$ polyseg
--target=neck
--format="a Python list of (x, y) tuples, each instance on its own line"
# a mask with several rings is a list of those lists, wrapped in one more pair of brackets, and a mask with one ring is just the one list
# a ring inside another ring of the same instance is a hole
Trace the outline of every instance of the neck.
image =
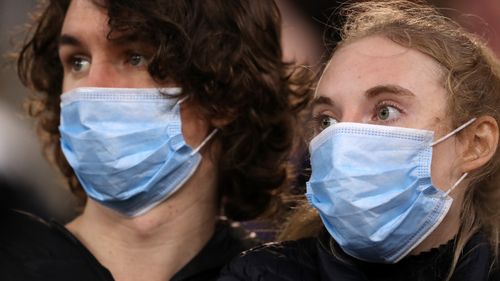
[(458, 233), (460, 226), (460, 212), (462, 204), (462, 200), (454, 199), (453, 203), (448, 213), (441, 223), (437, 226), (435, 230), (417, 246), (410, 252), (410, 255), (416, 255), (420, 253), (437, 247), (446, 243), (455, 237)]
[(83, 214), (68, 225), (68, 229), (84, 244), (100, 263), (110, 270), (116, 281), (148, 280), (168, 280), (183, 267), (199, 252), (212, 236), (215, 227), (216, 213), (214, 191), (207, 189), (212, 195), (198, 191), (198, 196), (194, 197), (191, 188), (184, 186), (178, 193), (145, 214), (134, 218), (127, 218), (90, 200), (88, 202)]

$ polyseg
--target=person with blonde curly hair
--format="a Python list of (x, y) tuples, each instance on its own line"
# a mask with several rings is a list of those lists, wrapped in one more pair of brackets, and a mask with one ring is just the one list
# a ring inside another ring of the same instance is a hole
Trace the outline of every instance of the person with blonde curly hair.
[(423, 2), (391, 0), (387, 1), (365, 1), (349, 5), (343, 12), (346, 18), (342, 39), (325, 67), (318, 83), (312, 107), (313, 138), (310, 143), (311, 175), (307, 183), (306, 202), (290, 217), (281, 237), (289, 241), (269, 244), (246, 252), (224, 269), (220, 281), (245, 280), (382, 280), (431, 281), (500, 280), (498, 264), (500, 232), (500, 151), (498, 147), (500, 115), (500, 63), (483, 41)]
[(21, 81), (35, 93), (29, 103), (30, 114), (35, 117), (47, 157), (56, 163), (81, 203), (82, 213), (64, 227), (54, 222), (42, 222), (15, 212), (8, 215), (13, 226), (2, 229), (0, 260), (0, 279), (30, 280), (213, 280), (227, 260), (256, 243), (224, 218), (242, 220), (254, 219), (277, 208), (279, 201), (277, 194), (287, 179), (287, 159), (293, 140), (296, 111), (306, 103), (307, 84), (297, 84), (290, 65), (282, 61), (280, 41), (280, 14), (273, 1), (175, 0), (42, 0), (28, 37), (19, 54), (18, 70)]

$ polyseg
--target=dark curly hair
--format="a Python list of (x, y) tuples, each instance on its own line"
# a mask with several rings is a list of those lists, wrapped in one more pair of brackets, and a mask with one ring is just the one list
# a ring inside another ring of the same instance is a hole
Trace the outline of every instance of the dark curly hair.
[[(110, 28), (107, 39), (114, 40), (122, 34), (137, 35), (157, 49), (147, 69), (156, 82), (174, 81), (184, 89), (181, 98), (186, 97), (196, 105), (207, 120), (229, 120), (216, 136), (222, 148), (218, 160), (219, 197), (224, 214), (233, 219), (243, 220), (255, 218), (279, 202), (277, 193), (286, 182), (287, 174), (287, 155), (292, 145), (296, 112), (304, 107), (308, 98), (308, 83), (303, 83), (305, 76), (299, 74), (281, 60), (282, 54), (280, 44), (280, 14), (273, 1), (265, 0), (241, 0), (237, 1), (215, 0), (94, 0), (95, 4), (105, 9), (109, 17), (108, 24)], [(30, 115), (37, 118), (39, 135), (44, 144), (44, 152), (49, 159), (55, 162), (67, 179), (71, 189), (84, 203), (86, 197), (72, 169), (67, 162), (60, 148), (59, 120), (62, 89), (63, 71), (58, 55), (58, 41), (65, 15), (71, 0), (49, 0), (41, 3), (29, 36), (24, 43), (18, 58), (18, 74), (22, 82), (35, 92), (28, 105)]]

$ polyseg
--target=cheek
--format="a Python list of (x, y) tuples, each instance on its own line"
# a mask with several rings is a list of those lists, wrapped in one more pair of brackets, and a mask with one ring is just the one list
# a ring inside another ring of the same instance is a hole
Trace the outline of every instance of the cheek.
[(68, 91), (72, 89), (71, 85), (68, 85), (68, 82), (66, 78), (63, 78), (62, 85), (62, 93), (68, 92)]
[(201, 118), (194, 108), (185, 104), (181, 104), (181, 114), (182, 130), (183, 136), (186, 142), (190, 147), (194, 149), (207, 137), (208, 133), (208, 122)]
[(456, 172), (456, 166), (457, 154), (454, 143), (455, 139), (452, 138), (444, 142), (439, 144), (433, 148), (432, 162), (431, 167), (431, 174), (433, 185), (438, 188), (446, 192), (460, 176)]
[[(130, 81), (127, 87), (134, 88), (154, 88), (159, 86), (159, 85), (151, 76), (147, 70), (148, 69), (138, 69), (138, 70), (126, 72), (123, 76), (127, 77), (126, 78), (126, 80)], [(170, 85), (165, 85), (168, 86)]]
[(65, 93), (70, 91), (76, 88), (85, 86), (85, 84), (80, 81), (80, 82), (77, 80), (70, 77), (68, 77), (70, 76), (66, 74), (63, 76), (62, 85), (62, 93)]

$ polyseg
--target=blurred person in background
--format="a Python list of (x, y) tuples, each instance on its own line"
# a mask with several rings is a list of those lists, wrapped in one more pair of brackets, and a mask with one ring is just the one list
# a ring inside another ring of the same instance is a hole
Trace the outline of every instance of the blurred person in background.
[[(283, 52), (283, 60), (301, 69), (311, 77), (317, 76), (327, 53), (339, 39), (338, 29), (329, 29), (325, 27), (337, 24), (341, 20), (336, 12), (343, 1), (327, 0), (308, 1), (304, 0), (275, 0), (282, 18), (281, 41)], [(285, 215), (293, 206), (297, 194), (303, 194), (309, 167), (306, 145), (303, 138), (304, 134), (302, 129), (305, 125), (305, 118), (309, 113), (305, 110), (300, 112), (298, 122), (296, 126), (297, 136), (289, 161), (291, 165), (290, 182), (283, 192), (283, 199), (286, 203), (281, 212), (268, 219), (260, 219), (244, 222), (243, 227), (251, 231), (263, 242), (275, 241)]]
[(500, 239), (500, 164), (499, 136), (500, 109), (500, 63), (486, 43), (423, 2), (416, 2), (391, 0), (362, 2), (350, 5), (345, 11), (347, 18), (341, 42), (337, 46), (318, 83), (312, 109), (314, 136), (310, 144), (312, 174), (307, 184), (307, 202), (292, 215), (282, 237), (293, 241), (269, 244), (245, 252), (224, 270), (219, 281), (248, 280), (340, 280), (479, 281), (500, 280), (498, 262)]
[(481, 35), (489, 46), (495, 53), (497, 57), (500, 57), (500, 3), (496, 0), (478, 0), (474, 1), (462, 0), (429, 0), (429, 2), (442, 9), (443, 13), (455, 20), (471, 32)]
[(278, 6), (282, 17), (282, 32), (281, 36), (282, 40), (283, 55), (283, 59), (288, 62), (315, 70), (319, 67), (321, 58), (324, 54), (324, 49), (323, 36), (326, 18), (316, 19), (317, 14), (322, 12), (324, 7), (312, 7), (303, 1), (295, 0), (275, 0)]
[[(314, 6), (302, 0), (275, 0), (282, 18), (281, 29), (281, 43), (283, 60), (288, 63), (302, 69), (303, 72), (307, 72), (309, 76), (314, 77), (320, 68), (322, 57), (325, 53), (327, 48), (323, 42), (324, 27), (326, 27), (327, 17), (325, 13), (328, 9), (328, 5), (336, 1), (324, 0), (316, 1)], [(300, 112), (300, 116), (296, 125), (297, 135), (292, 153), (291, 152), (289, 161), (291, 169), (289, 185), (285, 187), (283, 201), (290, 202), (296, 193), (301, 193), (303, 186), (305, 173), (304, 171), (307, 167), (305, 148), (302, 138), (301, 125), (304, 121), (303, 115), (308, 114), (305, 112)], [(277, 233), (282, 223), (283, 215), (289, 211), (289, 207), (286, 203), (282, 210), (273, 217), (242, 222), (242, 226), (253, 233), (262, 242), (275, 241)]]
[(282, 16), (282, 37), (283, 57), (285, 61), (294, 63), (299, 66), (306, 67), (317, 73), (321, 68), (326, 56), (340, 39), (338, 26), (341, 22), (341, 18), (338, 12), (340, 6), (346, 1), (332, 0), (319, 0), (315, 1), (299, 0), (276, 0)]
[[(284, 60), (309, 71), (313, 77), (319, 77), (321, 70), (326, 62), (327, 56), (335, 46), (340, 39), (340, 35), (339, 30), (343, 20), (342, 16), (339, 12), (341, 7), (346, 1), (332, 0), (320, 0), (316, 1), (298, 0), (276, 0), (283, 18), (282, 29), (282, 40), (283, 56)], [(308, 116), (311, 113), (304, 109), (301, 113), (298, 129), (300, 133), (290, 160), (295, 168), (295, 178), (290, 188), (290, 194), (302, 194), (305, 190), (305, 183), (309, 175), (309, 170), (310, 166), (308, 161), (307, 146), (304, 136), (308, 134), (306, 129)]]
[(273, 1), (184, 1), (131, 1), (51, 0), (42, 6), (30, 35), (19, 56), (18, 67), (21, 80), (36, 93), (31, 101), (30, 112), (38, 121), (39, 134), (47, 154), (57, 164), (84, 205), (83, 213), (65, 227), (53, 222), (41, 222), (19, 214), (17, 221), (23, 231), (10, 230), (4, 233), (0, 258), (8, 258), (23, 269), (19, 273), (16, 267), (1, 268), (0, 272), (14, 275), (17, 280), (213, 280), (221, 267), (232, 257), (256, 243), (240, 230), (232, 228), (220, 215), (239, 220), (255, 218), (280, 203), (275, 194), (287, 179), (286, 159), (292, 144), (295, 111), (301, 108), (307, 99), (301, 86), (290, 79), (290, 67), (281, 60), (279, 12)]

